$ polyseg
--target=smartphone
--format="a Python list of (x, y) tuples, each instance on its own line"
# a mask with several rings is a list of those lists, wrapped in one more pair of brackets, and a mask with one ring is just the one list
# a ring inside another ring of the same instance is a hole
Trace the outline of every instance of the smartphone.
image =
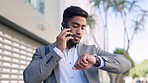
[(64, 22), (62, 26), (63, 28), (64, 30), (64, 28), (68, 28), (68, 22)]
[[(64, 22), (63, 26), (62, 24), (63, 30), (65, 28), (69, 28), (68, 23), (69, 22)], [(69, 34), (65, 37), (71, 36), (71, 34)]]

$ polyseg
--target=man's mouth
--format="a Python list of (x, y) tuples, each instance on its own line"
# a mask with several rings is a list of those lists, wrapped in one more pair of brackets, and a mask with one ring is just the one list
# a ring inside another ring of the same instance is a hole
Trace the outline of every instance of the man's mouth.
[(75, 39), (73, 40), (80, 41), (81, 38), (83, 38), (79, 35), (73, 35), (71, 36)]

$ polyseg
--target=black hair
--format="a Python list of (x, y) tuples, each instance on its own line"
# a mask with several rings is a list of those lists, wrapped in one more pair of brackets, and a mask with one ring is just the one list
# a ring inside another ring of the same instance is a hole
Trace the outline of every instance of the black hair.
[(69, 7), (64, 10), (63, 17), (63, 22), (68, 20), (74, 17), (75, 16), (81, 16), (85, 18), (89, 17), (88, 16), (88, 13), (84, 10), (81, 8), (77, 6), (71, 6)]

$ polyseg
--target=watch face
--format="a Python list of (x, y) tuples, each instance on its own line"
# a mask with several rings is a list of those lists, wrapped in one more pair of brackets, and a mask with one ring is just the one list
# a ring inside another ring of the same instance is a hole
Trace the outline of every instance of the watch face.
[(98, 56), (94, 56), (96, 57), (96, 63), (92, 66), (96, 67), (99, 67), (101, 63), (100, 58)]

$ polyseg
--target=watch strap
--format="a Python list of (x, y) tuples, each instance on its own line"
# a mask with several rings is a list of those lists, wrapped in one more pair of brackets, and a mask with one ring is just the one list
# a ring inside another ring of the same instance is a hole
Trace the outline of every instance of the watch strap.
[(99, 67), (101, 65), (101, 61), (99, 57), (98, 56), (94, 56), (96, 59), (96, 63), (92, 66), (97, 67)]

